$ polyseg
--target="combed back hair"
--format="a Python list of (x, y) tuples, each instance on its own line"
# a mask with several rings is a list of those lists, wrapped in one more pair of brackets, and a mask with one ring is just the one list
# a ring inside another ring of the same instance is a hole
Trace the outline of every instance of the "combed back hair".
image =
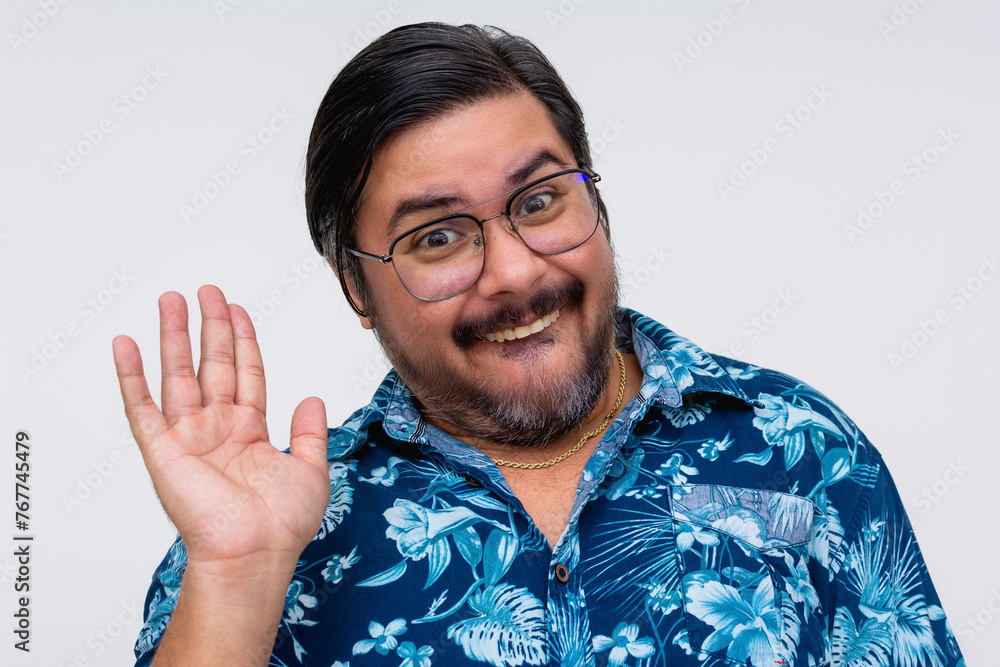
[[(570, 146), (579, 168), (592, 169), (583, 112), (550, 62), (532, 42), (494, 27), (421, 23), (396, 28), (366, 46), (338, 73), (320, 104), (310, 136), (306, 161), (305, 200), (308, 223), (315, 247), (333, 267), (352, 308), (364, 316), (371, 295), (355, 256), (346, 251), (354, 246), (358, 208), (376, 150), (388, 137), (414, 124), (438, 118), (471, 103), (526, 92), (538, 99), (547, 109), (549, 117), (561, 137)], [(347, 290), (347, 278), (353, 281), (363, 304), (355, 304)], [(600, 217), (607, 230), (606, 209), (600, 202)]]

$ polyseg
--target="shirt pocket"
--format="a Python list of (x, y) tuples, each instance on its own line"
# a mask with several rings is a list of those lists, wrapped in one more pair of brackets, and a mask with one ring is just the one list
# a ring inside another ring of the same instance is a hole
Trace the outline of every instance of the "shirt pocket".
[(736, 664), (760, 667), (795, 665), (803, 632), (820, 603), (808, 572), (808, 548), (817, 507), (811, 500), (783, 492), (704, 484), (671, 486), (671, 513), (675, 531), (680, 580), (680, 594), (689, 649)]

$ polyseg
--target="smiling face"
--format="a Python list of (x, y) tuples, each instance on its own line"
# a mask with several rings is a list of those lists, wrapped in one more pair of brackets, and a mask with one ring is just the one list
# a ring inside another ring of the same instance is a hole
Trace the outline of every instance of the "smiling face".
[[(613, 362), (613, 332), (617, 287), (612, 251), (607, 236), (599, 231), (578, 247), (557, 255), (538, 255), (506, 228), (507, 220), (501, 216), (484, 223), (485, 261), (479, 280), (463, 293), (440, 301), (422, 302), (408, 293), (391, 267), (368, 261), (361, 262), (372, 298), (364, 307), (388, 358), (415, 395), (426, 418), (452, 434), (502, 443), (539, 444), (566, 433), (586, 419), (605, 390)], [(484, 220), (504, 211), (507, 197), (490, 198), (555, 172), (577, 167), (570, 148), (554, 128), (543, 105), (530, 95), (522, 94), (478, 102), (437, 119), (409, 127), (384, 142), (377, 151), (362, 200), (356, 235), (358, 247), (367, 253), (384, 254), (394, 238), (417, 225), (469, 206), (468, 214)]]

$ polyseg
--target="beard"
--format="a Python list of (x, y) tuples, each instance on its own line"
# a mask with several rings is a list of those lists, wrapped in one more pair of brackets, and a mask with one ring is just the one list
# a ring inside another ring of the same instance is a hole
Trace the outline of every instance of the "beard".
[[(432, 358), (419, 358), (411, 352), (420, 349), (420, 340), (413, 340), (407, 346), (398, 334), (379, 325), (377, 313), (371, 313), (370, 318), (377, 338), (390, 362), (414, 395), (425, 418), (437, 418), (460, 429), (465, 435), (501, 444), (527, 446), (542, 445), (573, 430), (591, 414), (605, 390), (614, 362), (611, 348), (614, 338), (619, 285), (615, 271), (598, 288), (596, 313), (580, 333), (582, 349), (573, 366), (560, 370), (545, 369), (543, 352), (550, 347), (568, 343), (560, 337), (575, 336), (574, 332), (551, 333), (546, 329), (519, 340), (495, 343), (497, 355), (520, 364), (525, 378), (518, 387), (505, 386), (500, 377), (468, 374)], [(577, 278), (565, 285), (540, 290), (526, 302), (501, 304), (486, 314), (457, 322), (452, 331), (452, 339), (460, 349), (467, 350), (485, 338), (486, 333), (505, 329), (516, 323), (539, 318), (559, 308), (572, 307), (582, 316), (585, 288)]]

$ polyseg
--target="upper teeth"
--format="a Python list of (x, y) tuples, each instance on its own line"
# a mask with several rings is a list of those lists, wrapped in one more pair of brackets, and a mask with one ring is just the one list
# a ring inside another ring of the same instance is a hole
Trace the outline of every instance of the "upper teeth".
[(540, 331), (547, 327), (558, 318), (560, 312), (558, 309), (527, 325), (486, 334), (485, 338), (490, 341), (495, 342), (524, 338), (532, 334)]

